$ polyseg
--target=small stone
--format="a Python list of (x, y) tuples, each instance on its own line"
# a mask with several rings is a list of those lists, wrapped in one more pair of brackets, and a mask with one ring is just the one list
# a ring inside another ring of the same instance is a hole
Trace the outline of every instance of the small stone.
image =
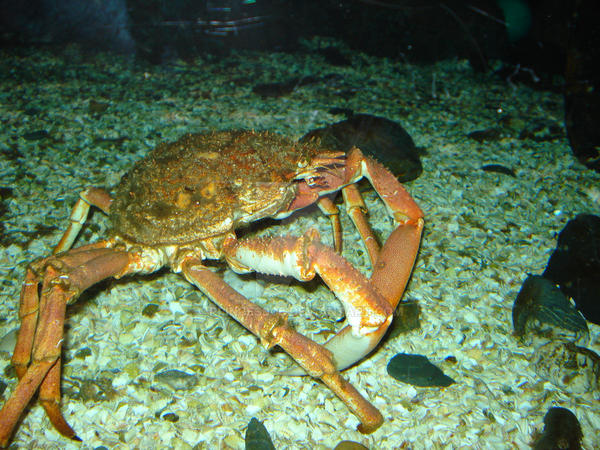
[(400, 335), (419, 328), (420, 326), (419, 320), (420, 312), (420, 307), (416, 301), (408, 301), (404, 302), (400, 302), (395, 311), (393, 320), (388, 333), (388, 339), (392, 339)]
[(18, 329), (13, 329), (2, 337), (0, 340), (0, 352), (4, 352), (12, 355), (15, 347), (17, 334)]
[(406, 383), (416, 386), (425, 387), (431, 387), (435, 386), (446, 387), (454, 383), (455, 381), (443, 373), (441, 369), (434, 365), (423, 355), (407, 354), (401, 353), (394, 356), (388, 364), (387, 369), (388, 374), (397, 380)]
[(495, 128), (488, 128), (481, 130), (477, 130), (467, 134), (468, 137), (480, 143), (487, 141), (497, 141), (501, 138), (501, 134), (499, 130)]
[(245, 450), (274, 450), (275, 448), (268, 432), (262, 422), (253, 417), (248, 425), (245, 436)]
[(554, 449), (577, 450), (581, 449), (581, 440), (583, 437), (580, 424), (576, 416), (570, 410), (560, 407), (551, 407), (544, 418), (544, 429), (542, 434), (533, 446), (534, 450), (550, 450)]
[(481, 168), (483, 171), (500, 173), (506, 175), (516, 178), (516, 175), (513, 169), (510, 168), (499, 164), (486, 164), (488, 165), (483, 165)]
[(187, 373), (179, 370), (166, 370), (155, 375), (155, 380), (159, 382), (167, 385), (175, 390), (189, 390), (197, 384), (197, 379), (196, 375)]
[(88, 356), (92, 356), (92, 352), (90, 348), (88, 347), (84, 347), (76, 352), (74, 356), (78, 359), (84, 359)]
[(356, 442), (347, 440), (344, 440), (339, 443), (335, 446), (334, 450), (368, 450), (368, 447)]
[(159, 305), (151, 303), (145, 306), (142, 311), (142, 315), (151, 318), (154, 316), (159, 309)]
[(102, 102), (91, 99), (89, 102), (89, 113), (92, 114), (100, 114), (104, 112), (108, 109), (109, 105), (108, 103), (104, 102)]
[(600, 390), (600, 356), (591, 350), (571, 343), (565, 343), (558, 341), (552, 341), (536, 348), (530, 360), (533, 368), (539, 377), (570, 393), (582, 393)]
[(179, 416), (177, 414), (173, 413), (165, 413), (162, 417), (163, 419), (173, 423), (177, 422), (179, 420)]
[(31, 141), (46, 139), (45, 138), (49, 137), (49, 133), (47, 130), (41, 129), (42, 130), (37, 130), (25, 133), (21, 136), (26, 140)]

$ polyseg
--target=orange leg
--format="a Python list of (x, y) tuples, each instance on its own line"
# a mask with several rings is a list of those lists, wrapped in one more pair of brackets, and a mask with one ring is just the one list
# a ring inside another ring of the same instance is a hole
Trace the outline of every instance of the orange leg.
[[(300, 347), (286, 348), (287, 342), (279, 343), (300, 365), (309, 374), (320, 378), (331, 387), (334, 391), (362, 421), (362, 432), (372, 431), (375, 423), (379, 426), (381, 414), (373, 415), (373, 406), (367, 410), (356, 408), (356, 404), (363, 404), (364, 399), (356, 394), (340, 389), (338, 385), (332, 385), (322, 374), (326, 372), (321, 366), (323, 356), (331, 351), (330, 362), (336, 370), (345, 368), (357, 360), (356, 352), (362, 353), (359, 358), (375, 346), (385, 332), (392, 320), (393, 310), (386, 299), (377, 292), (367, 278), (331, 248), (320, 243), (318, 234), (314, 229), (299, 237), (279, 237), (250, 239), (238, 241), (233, 239), (226, 241), (224, 245), (224, 254), (229, 265), (238, 272), (258, 271), (262, 273), (292, 276), (301, 281), (308, 281), (318, 274), (343, 304), (351, 330), (348, 334), (353, 345), (350, 351), (346, 347), (334, 346), (326, 350), (321, 349), (319, 355)], [(250, 325), (242, 323), (252, 330)], [(348, 335), (344, 342), (348, 343)]]
[(379, 246), (370, 226), (367, 221), (365, 215), (368, 210), (360, 193), (355, 184), (351, 184), (341, 189), (348, 214), (353, 222), (359, 233), (366, 248), (372, 265), (374, 265), (380, 250)]
[(80, 197), (73, 208), (70, 217), (70, 222), (68, 227), (60, 241), (54, 249), (53, 254), (68, 250), (72, 247), (73, 243), (80, 231), (88, 216), (90, 207), (95, 206), (102, 210), (103, 212), (108, 213), (112, 200), (108, 193), (99, 188), (91, 187), (81, 192)]
[(423, 213), (407, 191), (400, 183), (395, 176), (379, 163), (369, 158), (364, 157), (357, 149), (349, 153), (350, 166), (361, 167), (356, 171), (363, 176), (367, 177), (393, 217), (396, 227), (387, 239), (378, 255), (371, 277), (371, 282), (382, 295), (387, 299), (391, 306), (395, 309), (404, 291), (410, 277), (418, 251), (424, 224)]
[[(74, 432), (64, 419), (60, 410), (60, 360), (66, 305), (77, 298), (81, 292), (103, 279), (113, 276), (120, 276), (126, 273), (130, 260), (128, 253), (107, 248), (96, 248), (103, 244), (99, 243), (83, 250), (70, 252), (64, 255), (45, 259), (33, 264), (28, 271), (22, 294), (20, 311), (22, 323), (17, 339), (13, 360), (19, 377), (19, 381), (13, 393), (0, 411), (0, 446), (6, 446), (21, 415), (36, 391), (40, 388), (40, 400), (53, 424), (60, 433), (72, 439), (77, 439)], [(38, 299), (38, 287), (43, 272), (43, 280), (40, 297)]]
[[(270, 348), (276, 345), (280, 346), (301, 365), (308, 374), (323, 381), (349, 408), (361, 421), (359, 432), (370, 433), (376, 430), (383, 421), (381, 413), (356, 390), (349, 382), (345, 380), (337, 370), (331, 353), (310, 339), (295, 331), (287, 322), (287, 316), (279, 313), (273, 314), (268, 312), (251, 302), (225, 283), (221, 278), (202, 265), (200, 260), (188, 260), (182, 267), (183, 273), (190, 282), (194, 284), (219, 306), (255, 335), (259, 337), (266, 348)], [(274, 245), (293, 245), (292, 240), (283, 241), (276, 238)]]
[(321, 197), (318, 201), (318, 205), (321, 211), (330, 218), (333, 233), (333, 237), (334, 247), (337, 253), (341, 253), (342, 249), (342, 233), (340, 220), (339, 215), (339, 211), (337, 207), (329, 197)]
[[(358, 149), (354, 148), (347, 154), (345, 182), (346, 186), (343, 191), (351, 215), (369, 251), (371, 259), (375, 261), (369, 283), (386, 300), (393, 310), (398, 304), (408, 282), (418, 252), (423, 226), (423, 213), (394, 175), (377, 162), (364, 156)], [(336, 360), (344, 364), (338, 364), (338, 369), (342, 369), (356, 362), (373, 350), (385, 333), (387, 326), (366, 334), (356, 333), (347, 315), (350, 325), (343, 328), (330, 339), (324, 346), (336, 355)], [(396, 227), (386, 241), (381, 249), (376, 251), (375, 240), (368, 237), (373, 235), (362, 211), (363, 206), (362, 199), (356, 188), (351, 186), (363, 177), (367, 177), (393, 217)], [(296, 375), (299, 373), (291, 370), (290, 375)]]

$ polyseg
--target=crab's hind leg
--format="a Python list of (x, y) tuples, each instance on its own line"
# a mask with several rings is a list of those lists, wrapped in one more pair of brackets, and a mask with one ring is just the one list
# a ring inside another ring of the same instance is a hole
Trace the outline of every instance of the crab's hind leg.
[(70, 222), (68, 227), (61, 239), (53, 251), (54, 254), (64, 251), (69, 250), (72, 246), (83, 225), (87, 219), (89, 212), (91, 206), (95, 206), (104, 212), (108, 213), (112, 200), (108, 193), (101, 188), (90, 187), (80, 193), (80, 197), (77, 201), (72, 210), (70, 217)]
[[(78, 249), (60, 256), (45, 259), (33, 264), (28, 273), (22, 293), (20, 314), (22, 322), (22, 327), (18, 334), (13, 361), (20, 379), (11, 396), (0, 411), (0, 446), (6, 446), (14, 428), (27, 405), (36, 391), (40, 388), (40, 400), (53, 424), (59, 432), (67, 437), (75, 439), (75, 434), (64, 418), (60, 410), (60, 361), (66, 306), (77, 298), (80, 293), (99, 281), (112, 276), (119, 277), (128, 272), (130, 259), (129, 253), (108, 248), (100, 248), (101, 244), (110, 245), (108, 240), (86, 248)], [(38, 296), (38, 285), (42, 283), (40, 296)]]

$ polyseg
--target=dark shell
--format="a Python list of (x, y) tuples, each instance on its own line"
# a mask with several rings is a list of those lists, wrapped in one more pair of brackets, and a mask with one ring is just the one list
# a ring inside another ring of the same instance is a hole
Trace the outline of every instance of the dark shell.
[(287, 207), (295, 196), (296, 187), (292, 180), (299, 171), (299, 162), (307, 163), (312, 156), (307, 147), (275, 134), (244, 131), (228, 131), (208, 134), (187, 134), (176, 142), (161, 144), (124, 176), (117, 187), (109, 215), (116, 234), (145, 245), (169, 244), (183, 244), (224, 234), (245, 223), (273, 215)]
[(421, 387), (429, 387), (436, 386), (445, 387), (449, 386), (455, 382), (454, 380), (443, 373), (443, 371), (433, 364), (424, 355), (399, 353), (390, 360), (387, 367), (388, 374), (399, 381)]
[(569, 300), (553, 282), (542, 276), (534, 275), (529, 275), (524, 282), (515, 300), (512, 313), (514, 330), (517, 336), (523, 336), (531, 332), (543, 335), (550, 333), (558, 337), (565, 337), (569, 340), (586, 342), (589, 336), (589, 332), (586, 321)]
[(580, 214), (574, 219), (570, 220), (559, 234), (556, 248), (551, 256), (543, 276), (558, 284), (564, 293), (573, 298), (578, 308), (587, 320), (600, 325), (600, 216), (588, 214)]
[(563, 449), (574, 450), (581, 449), (581, 440), (583, 437), (580, 424), (576, 416), (570, 410), (560, 407), (551, 407), (544, 418), (544, 428), (543, 433), (533, 446), (534, 450)]
[(410, 135), (404, 130), (400, 124), (385, 118), (364, 114), (352, 114), (349, 119), (321, 128), (311, 131), (301, 138), (301, 142), (309, 142), (317, 137), (322, 147), (347, 151), (354, 146), (360, 149), (363, 154), (373, 157), (384, 165), (402, 182), (410, 181), (417, 178), (422, 173), (422, 167), (419, 152)]

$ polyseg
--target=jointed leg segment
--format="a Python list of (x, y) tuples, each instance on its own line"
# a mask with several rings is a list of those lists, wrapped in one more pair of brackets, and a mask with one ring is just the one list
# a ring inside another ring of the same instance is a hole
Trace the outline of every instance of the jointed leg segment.
[(333, 356), (329, 351), (296, 331), (288, 325), (286, 315), (269, 313), (251, 302), (221, 280), (221, 278), (202, 265), (200, 261), (191, 261), (185, 263), (183, 267), (183, 273), (190, 282), (194, 284), (219, 306), (254, 334), (260, 338), (265, 347), (270, 348), (277, 345), (284, 349), (310, 375), (321, 380), (335, 392), (338, 396), (361, 421), (359, 430), (364, 433), (370, 433), (379, 427), (383, 420), (380, 412), (370, 403), (347, 381), (343, 378), (336, 368)]
[[(28, 268), (25, 285), (22, 290), (20, 313), (22, 324), (17, 337), (13, 361), (19, 380), (15, 390), (0, 412), (0, 446), (6, 445), (21, 414), (39, 387), (41, 402), (55, 428), (66, 437), (77, 439), (74, 432), (65, 420), (60, 409), (60, 398), (61, 352), (66, 306), (77, 298), (80, 293), (102, 279), (123, 274), (129, 262), (129, 256), (126, 252), (105, 248), (98, 248), (97, 244), (91, 248), (38, 261)], [(38, 286), (41, 282), (41, 296), (38, 295)]]

